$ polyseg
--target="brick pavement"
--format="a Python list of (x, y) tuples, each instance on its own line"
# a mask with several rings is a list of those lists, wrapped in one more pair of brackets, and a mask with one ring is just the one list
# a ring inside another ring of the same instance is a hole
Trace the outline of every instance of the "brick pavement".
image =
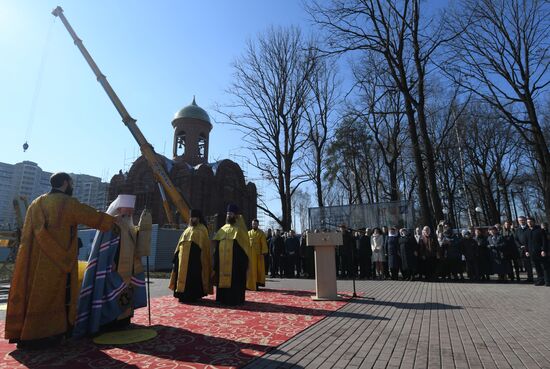
[[(307, 329), (266, 355), (251, 362), (246, 368), (410, 368), (477, 368), (490, 369), (513, 368), (550, 368), (550, 288), (519, 284), (434, 283), (395, 281), (357, 281), (357, 290), (360, 295), (376, 299), (358, 298), (353, 300), (340, 310)], [(298, 279), (268, 279), (266, 287), (278, 289), (314, 290), (314, 281)], [(167, 287), (168, 280), (153, 279), (151, 294), (154, 297), (171, 294)], [(338, 291), (352, 291), (351, 281), (338, 281)], [(0, 310), (0, 319), (4, 319), (5, 312)]]
[[(434, 368), (550, 368), (550, 288), (519, 284), (506, 284), (438, 283), (390, 281), (359, 281), (356, 286), (359, 293), (376, 299), (374, 301), (363, 298), (355, 299), (340, 310), (299, 334), (270, 353), (250, 363), (246, 368)], [(290, 289), (314, 289), (314, 281), (302, 280), (277, 280), (269, 279), (267, 286), (271, 288)], [(351, 281), (338, 281), (338, 291), (351, 291)]]

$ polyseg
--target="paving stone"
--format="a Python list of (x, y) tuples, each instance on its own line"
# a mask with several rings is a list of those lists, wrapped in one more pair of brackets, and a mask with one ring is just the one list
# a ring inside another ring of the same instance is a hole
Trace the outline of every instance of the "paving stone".
[[(246, 368), (274, 367), (315, 368), (455, 368), (460, 369), (473, 368), (494, 369), (511, 368), (550, 368), (550, 288), (522, 284), (476, 283), (441, 283), (393, 281), (356, 281), (358, 295), (376, 299), (358, 298), (354, 299), (338, 311), (305, 330), (279, 347), (274, 352), (251, 362)], [(268, 280), (267, 287), (281, 289), (314, 290), (314, 280), (281, 279), (274, 282)], [(350, 292), (352, 287), (351, 281), (338, 281), (338, 291)]]

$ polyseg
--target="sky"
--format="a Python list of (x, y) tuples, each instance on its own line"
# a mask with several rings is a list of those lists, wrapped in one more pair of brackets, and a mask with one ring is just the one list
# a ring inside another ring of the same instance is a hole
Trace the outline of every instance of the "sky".
[[(147, 1), (143, 0), (97, 0), (91, 1), (61, 0), (0, 0), (0, 162), (13, 164), (26, 160), (36, 162), (43, 170), (51, 172), (60, 171), (93, 175), (107, 181), (121, 169), (127, 170), (140, 153), (138, 146), (59, 19), (50, 13), (58, 5), (62, 6), (66, 17), (129, 112), (137, 121), (139, 128), (158, 153), (171, 157), (173, 133), (171, 121), (175, 113), (196, 98), (196, 102), (209, 113), (214, 127), (210, 134), (209, 161), (230, 158), (242, 166), (249, 180), (254, 181), (269, 203), (279, 207), (269, 189), (245, 163), (248, 153), (242, 146), (241, 134), (229, 126), (219, 124), (224, 119), (213, 110), (216, 105), (226, 106), (232, 99), (226, 91), (232, 80), (232, 62), (243, 53), (247, 42), (273, 26), (298, 25), (307, 33), (314, 31), (301, 0), (206, 0), (202, 1), (178, 0)], [(30, 149), (23, 153), (22, 145), (27, 140)]]
[[(12, 164), (26, 160), (36, 162), (44, 171), (63, 171), (93, 175), (108, 180), (121, 169), (126, 169), (139, 154), (139, 148), (61, 22), (50, 13), (58, 5), (62, 6), (66, 17), (148, 140), (159, 153), (171, 156), (173, 131), (171, 121), (175, 113), (196, 98), (196, 102), (209, 113), (214, 127), (210, 135), (210, 162), (228, 157), (243, 165), (247, 153), (241, 146), (241, 134), (227, 125), (220, 125), (222, 117), (213, 110), (215, 106), (229, 103), (231, 96), (225, 92), (232, 80), (232, 63), (244, 50), (247, 40), (252, 39), (272, 25), (296, 25), (307, 27), (309, 22), (300, 0), (259, 1), (255, 0), (168, 1), (104, 0), (84, 1), (0, 0), (0, 129), (2, 140), (0, 147), (0, 161)], [(22, 145), (27, 140), (30, 149), (23, 153)]]
[[(11, 163), (27, 160), (35, 161), (46, 171), (62, 170), (105, 177), (117, 173), (138, 151), (137, 145), (62, 24), (50, 11), (59, 4), (63, 7), (65, 15), (104, 74), (146, 137), (159, 153), (171, 154), (172, 134), (171, 120), (177, 111), (190, 103), (195, 95), (198, 104), (208, 112), (214, 124), (211, 139), (210, 159), (222, 158), (239, 153), (239, 133), (231, 132), (231, 127), (218, 125), (221, 118), (212, 110), (216, 104), (228, 103), (231, 98), (225, 91), (232, 79), (232, 63), (243, 51), (247, 40), (266, 30), (270, 24), (285, 25), (306, 23), (306, 15), (298, 1), (288, 0), (269, 2), (248, 0), (236, 1), (65, 1), (0, 0), (0, 87), (0, 126), (3, 138), (0, 148), (0, 161)], [(27, 139), (30, 149), (23, 153), (22, 146)]]

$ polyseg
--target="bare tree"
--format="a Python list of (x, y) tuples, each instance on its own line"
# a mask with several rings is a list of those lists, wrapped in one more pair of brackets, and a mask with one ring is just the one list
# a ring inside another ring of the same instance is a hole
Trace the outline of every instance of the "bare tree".
[(380, 61), (378, 56), (370, 54), (358, 65), (353, 68), (355, 83), (358, 93), (358, 99), (354, 112), (355, 118), (362, 122), (377, 146), (377, 151), (385, 168), (385, 176), (388, 180), (382, 187), (388, 201), (399, 201), (400, 191), (398, 178), (399, 160), (406, 137), (403, 133), (404, 108), (401, 95), (390, 77), (380, 65)]
[(442, 196), (442, 200), (447, 214), (447, 220), (451, 220), (456, 225), (460, 224), (460, 219), (457, 211), (462, 207), (471, 219), (467, 196), (461, 196), (466, 193), (465, 183), (463, 174), (464, 166), (462, 159), (462, 149), (461, 138), (456, 135), (457, 122), (464, 121), (464, 113), (468, 106), (469, 99), (463, 102), (459, 102), (459, 95), (460, 89), (456, 86), (452, 89), (444, 87), (440, 80), (431, 78), (428, 93), (429, 97), (427, 106), (428, 130), (434, 144), (434, 155), (436, 159), (437, 177)]
[(283, 229), (289, 229), (292, 223), (292, 211), (291, 202), (292, 196), (300, 184), (308, 179), (297, 173), (297, 163), (304, 147), (307, 143), (304, 126), (304, 115), (310, 90), (310, 79), (315, 67), (316, 58), (312, 46), (305, 41), (299, 29), (293, 28), (271, 28), (266, 33), (259, 36), (257, 40), (249, 42), (243, 56), (234, 63), (234, 80), (228, 92), (234, 96), (234, 103), (228, 107), (231, 112), (218, 111), (226, 117), (229, 123), (237, 127), (243, 134), (243, 139), (251, 153), (250, 164), (259, 170), (262, 176), (268, 180), (276, 189), (281, 203), (281, 217), (277, 216), (273, 211), (262, 205), (258, 206), (280, 224)]
[(311, 199), (309, 194), (301, 189), (298, 189), (294, 192), (292, 200), (294, 213), (298, 215), (294, 219), (294, 225), (293, 229), (297, 230), (297, 221), (299, 221), (300, 229), (301, 233), (308, 228), (308, 209), (311, 203)]
[(503, 123), (502, 118), (492, 106), (485, 104), (472, 104), (467, 115), (467, 125), (460, 128), (466, 136), (465, 145), (468, 158), (469, 180), (470, 184), (476, 191), (477, 198), (486, 215), (486, 219), (493, 224), (501, 221), (502, 204), (507, 216), (511, 220), (511, 209), (508, 203), (508, 189), (516, 177), (520, 165), (519, 158), (522, 154), (519, 137), (513, 134)]
[(310, 96), (304, 117), (308, 124), (308, 137), (309, 145), (308, 150), (312, 155), (305, 154), (303, 163), (304, 171), (314, 185), (316, 192), (317, 206), (324, 207), (323, 194), (323, 173), (325, 170), (324, 161), (329, 135), (334, 126), (335, 114), (335, 109), (339, 99), (338, 92), (338, 88), (340, 84), (337, 78), (335, 62), (324, 58), (317, 61), (317, 65), (310, 77), (308, 81), (310, 86)]
[[(363, 123), (348, 117), (340, 122), (335, 129), (333, 137), (328, 146), (325, 160), (326, 162), (326, 171), (324, 176), (331, 186), (338, 182), (339, 187), (343, 188), (347, 196), (347, 203), (352, 204), (356, 203), (359, 204), (363, 203), (365, 193), (367, 188), (375, 189), (377, 180), (372, 181), (372, 177), (378, 177), (379, 173), (375, 169), (371, 160), (371, 153), (372, 148), (371, 139), (368, 135)], [(373, 176), (373, 170), (377, 173)]]
[(421, 0), (333, 0), (328, 4), (315, 2), (308, 9), (315, 22), (328, 31), (329, 53), (344, 53), (352, 51), (373, 52), (379, 54), (384, 62), (385, 69), (402, 95), (416, 170), (421, 217), (428, 224), (434, 224), (431, 208), (435, 217), (440, 219), (443, 217), (441, 201), (437, 187), (433, 149), (428, 132), (425, 108), (425, 79), (434, 53), (445, 40), (440, 26), (435, 27), (430, 24), (425, 24), (421, 15)]
[(548, 140), (545, 136), (540, 121), (537, 101), (550, 83), (550, 75), (548, 71), (550, 64), (550, 2), (543, 0), (462, 0), (461, 9), (455, 17), (451, 27), (453, 34), (462, 29), (461, 35), (450, 44), (454, 57), (444, 64), (443, 69), (449, 77), (471, 92), (497, 109), (506, 120), (515, 127), (517, 132), (531, 148), (537, 160), (541, 177), (546, 217), (550, 219), (550, 154)]

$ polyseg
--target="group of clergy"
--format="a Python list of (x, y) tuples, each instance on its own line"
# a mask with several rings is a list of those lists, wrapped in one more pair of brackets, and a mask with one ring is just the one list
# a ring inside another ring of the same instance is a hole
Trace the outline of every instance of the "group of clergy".
[[(258, 227), (259, 223), (257, 219), (252, 220), (252, 229), (248, 231), (236, 205), (230, 204), (227, 209), (226, 224), (217, 231), (211, 243), (201, 212), (195, 209), (191, 211), (189, 225), (180, 238), (175, 251), (173, 263), (174, 267), (171, 275), (169, 288), (174, 291), (174, 295), (181, 303), (194, 302), (203, 297), (213, 293), (213, 285), (217, 286), (216, 293), (216, 302), (228, 305), (236, 305), (244, 303), (246, 289), (255, 290), (260, 286), (265, 286), (265, 256), (268, 252), (266, 236)], [(213, 249), (213, 258), (210, 257)]]
[[(133, 222), (135, 195), (119, 195), (104, 214), (72, 198), (73, 182), (68, 173), (60, 172), (50, 177), (51, 191), (35, 199), (27, 210), (9, 294), (4, 337), (21, 349), (37, 349), (55, 346), (68, 336), (78, 337), (127, 327), (135, 309), (147, 306), (144, 270), (141, 260), (150, 253), (152, 223), (150, 214), (146, 211), (142, 212), (138, 225)], [(174, 268), (171, 275), (169, 287), (181, 302), (193, 302), (213, 292), (213, 285), (217, 286), (215, 300), (222, 304), (233, 305), (244, 303), (246, 289), (253, 290), (265, 285), (264, 255), (268, 253), (265, 233), (258, 229), (258, 220), (252, 221), (252, 229), (248, 231), (236, 205), (230, 204), (227, 209), (226, 224), (218, 230), (211, 242), (200, 210), (192, 210), (189, 223), (179, 240), (174, 255)], [(88, 261), (79, 276), (77, 227), (80, 223), (97, 230)]]

